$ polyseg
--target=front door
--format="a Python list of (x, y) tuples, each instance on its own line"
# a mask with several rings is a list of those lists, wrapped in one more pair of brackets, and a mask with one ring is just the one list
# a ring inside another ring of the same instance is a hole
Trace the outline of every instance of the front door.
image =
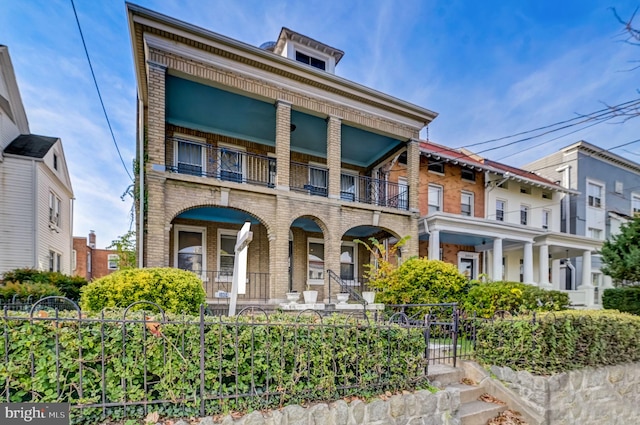
[(458, 267), (459, 271), (469, 279), (478, 279), (478, 269), (479, 253), (472, 252), (468, 252), (460, 251), (458, 254)]

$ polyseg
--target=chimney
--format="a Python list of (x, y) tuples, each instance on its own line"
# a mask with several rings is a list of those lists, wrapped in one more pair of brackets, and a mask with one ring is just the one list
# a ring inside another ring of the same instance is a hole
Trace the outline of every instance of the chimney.
[(91, 249), (95, 249), (96, 247), (96, 235), (94, 230), (90, 230), (89, 237), (89, 246)]

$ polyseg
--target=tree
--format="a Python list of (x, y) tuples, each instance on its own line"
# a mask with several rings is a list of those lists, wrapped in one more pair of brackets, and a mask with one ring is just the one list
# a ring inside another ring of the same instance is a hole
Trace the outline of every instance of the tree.
[(606, 274), (612, 277), (616, 286), (623, 286), (636, 285), (640, 284), (640, 218), (638, 216), (621, 226), (621, 232), (609, 240), (605, 241), (601, 250), (602, 260), (603, 264), (602, 271)]
[(133, 231), (129, 231), (115, 240), (106, 248), (115, 250), (118, 256), (118, 269), (130, 269), (136, 267), (136, 233)]

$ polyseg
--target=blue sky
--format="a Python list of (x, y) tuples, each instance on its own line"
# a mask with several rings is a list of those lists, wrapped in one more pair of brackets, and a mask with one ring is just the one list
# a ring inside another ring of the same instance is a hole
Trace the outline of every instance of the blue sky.
[[(428, 130), (431, 141), (455, 147), (464, 146), (546, 125), (639, 97), (640, 70), (630, 70), (640, 58), (640, 47), (624, 43), (622, 28), (609, 8), (614, 6), (622, 17), (629, 17), (639, 4), (633, 1), (461, 0), (431, 1), (393, 0), (253, 1), (140, 0), (134, 3), (256, 46), (277, 36), (282, 25), (345, 51), (345, 56), (336, 69), (336, 74), (440, 113)], [(76, 198), (74, 235), (82, 236), (95, 229), (101, 248), (129, 229), (131, 198), (120, 199), (130, 182), (113, 144), (91, 77), (69, 0), (0, 0), (0, 43), (9, 46), (32, 133), (62, 137)], [(122, 156), (130, 171), (135, 152), (136, 92), (125, 7), (122, 1), (76, 0), (76, 6), (97, 78)], [(617, 124), (602, 123), (555, 140), (562, 132), (486, 153), (489, 158), (519, 166), (582, 138), (605, 149), (636, 139), (640, 133), (640, 118)], [(614, 152), (640, 162), (640, 142)], [(476, 150), (501, 145), (497, 143), (480, 146)]]

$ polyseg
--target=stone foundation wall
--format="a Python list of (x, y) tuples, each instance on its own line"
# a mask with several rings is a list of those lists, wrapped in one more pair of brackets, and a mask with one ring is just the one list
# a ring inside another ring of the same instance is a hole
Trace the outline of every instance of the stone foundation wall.
[(217, 424), (228, 425), (311, 425), (315, 424), (338, 425), (447, 425), (454, 425), (460, 422), (454, 417), (460, 405), (458, 393), (443, 391), (432, 393), (423, 390), (415, 392), (390, 396), (385, 400), (378, 398), (370, 402), (364, 402), (360, 400), (354, 400), (348, 403), (343, 400), (339, 400), (328, 404), (315, 404), (307, 408), (297, 405), (287, 406), (280, 410), (275, 410), (263, 413), (255, 411), (241, 418), (234, 420), (231, 416), (227, 416), (220, 422), (215, 422), (210, 418), (205, 418), (201, 421), (201, 425)]
[(589, 425), (635, 424), (640, 416), (640, 363), (586, 369), (557, 374), (547, 377), (537, 376), (525, 371), (516, 372), (507, 367), (491, 366), (491, 372), (520, 397), (522, 401), (544, 419), (543, 423), (551, 425), (570, 425), (574, 424)]

